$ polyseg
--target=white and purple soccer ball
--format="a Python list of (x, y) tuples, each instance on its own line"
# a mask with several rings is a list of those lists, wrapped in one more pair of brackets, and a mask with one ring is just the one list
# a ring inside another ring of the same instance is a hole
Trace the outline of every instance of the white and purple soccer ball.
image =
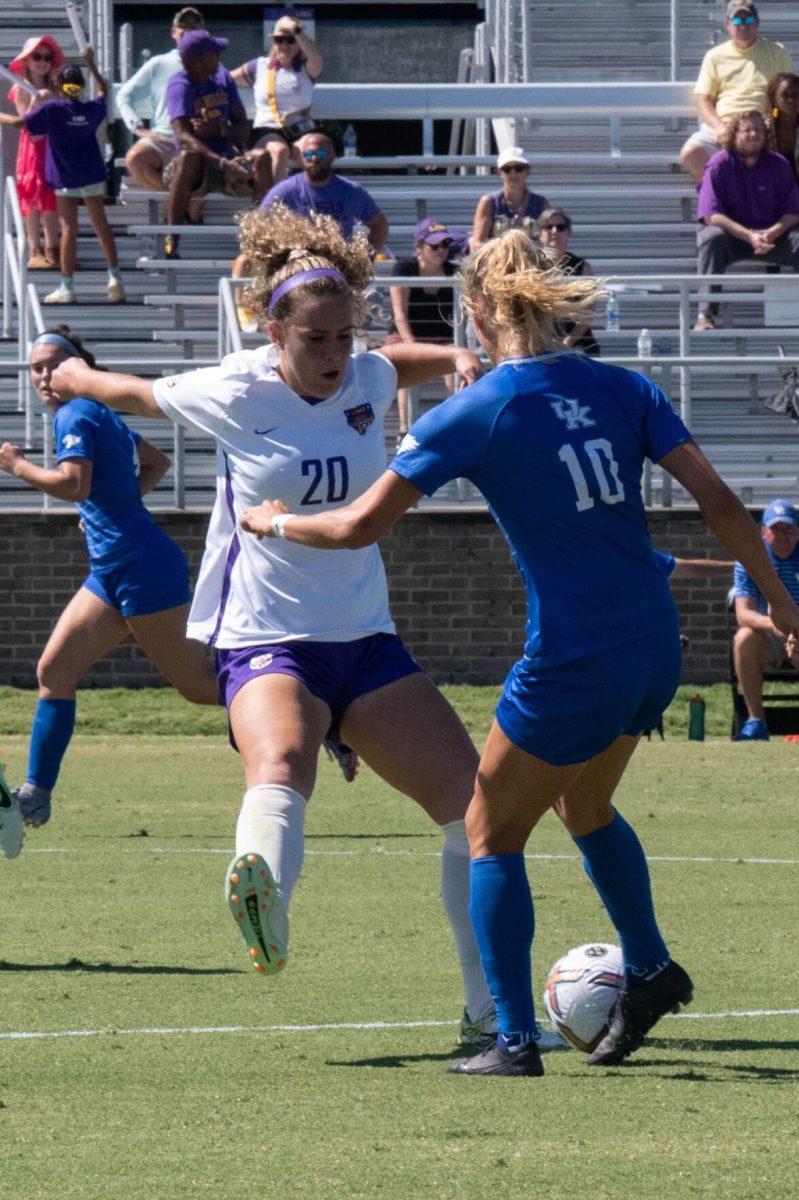
[(611, 1009), (624, 980), (623, 958), (620, 948), (606, 943), (589, 943), (570, 950), (553, 965), (547, 977), (543, 998), (545, 1007), (553, 1026), (567, 1044), (589, 1053), (596, 1047), (607, 1024)]

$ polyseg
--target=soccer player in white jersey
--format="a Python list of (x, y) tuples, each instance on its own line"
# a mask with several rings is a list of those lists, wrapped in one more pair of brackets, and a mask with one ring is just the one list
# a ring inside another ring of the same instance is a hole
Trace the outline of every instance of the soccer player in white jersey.
[(377, 547), (365, 545), (338, 556), (242, 535), (237, 525), (244, 510), (275, 494), (296, 511), (318, 512), (339, 507), (368, 487), (385, 469), (383, 420), (398, 387), (408, 387), (455, 371), (470, 382), (480, 374), (476, 356), (454, 346), (397, 344), (377, 352), (351, 353), (361, 296), (372, 275), (366, 238), (344, 239), (337, 222), (321, 214), (309, 219), (277, 207), (243, 217), (242, 247), (257, 274), (246, 300), (266, 326), (273, 344), (227, 357), (220, 366), (151, 382), (131, 376), (92, 372), (77, 358), (60, 367), (53, 384), (64, 397), (78, 393), (134, 414), (173, 419), (215, 437), (218, 449), (218, 491), (188, 626), (189, 635), (216, 647), (220, 691), (228, 706), (231, 731), (243, 761), (247, 786), (236, 828), (236, 852), (226, 881), (229, 905), (258, 971), (273, 973), (287, 961), (288, 903), (302, 866), (304, 810), (314, 788), (319, 748), (329, 731), (345, 740), (383, 779), (421, 805), (443, 831), (442, 896), (457, 942), (466, 994), (461, 1040), (482, 1045), (496, 1024), (468, 913), (469, 863), (464, 817), (477, 767), (477, 753), (456, 714), (397, 638), (388, 607), (385, 573)]
[(545, 811), (555, 808), (583, 855), (584, 866), (621, 941), (626, 976), (603, 1037), (587, 1061), (592, 1065), (616, 1064), (636, 1049), (659, 1018), (692, 999), (688, 973), (671, 958), (656, 919), (646, 859), (634, 830), (613, 806), (613, 794), (644, 730), (653, 726), (672, 698), (680, 673), (678, 622), (662, 559), (652, 549), (640, 493), (644, 458), (660, 463), (695, 497), (712, 531), (753, 576), (770, 605), (772, 622), (786, 637), (799, 631), (799, 610), (779, 580), (748, 513), (710, 466), (662, 392), (643, 376), (572, 352), (553, 353), (554, 331), (560, 321), (586, 319), (602, 286), (559, 270), (521, 231), (511, 231), (481, 248), (463, 268), (463, 293), (483, 347), (496, 367), (484, 377), (423, 416), (405, 439), (393, 463), (365, 495), (327, 513), (287, 512), (285, 502), (268, 502), (242, 514), (242, 528), (306, 552), (368, 546), (390, 528), (408, 507), (452, 478), (467, 477), (482, 491), (508, 540), (524, 577), (528, 607), (524, 652), (509, 674), (481, 760), (467, 819), (471, 854), (471, 912), (500, 1027), (494, 1045), (449, 1069), (461, 1075), (537, 1076), (543, 1073), (529, 962), (536, 920), (523, 854), (529, 834)]

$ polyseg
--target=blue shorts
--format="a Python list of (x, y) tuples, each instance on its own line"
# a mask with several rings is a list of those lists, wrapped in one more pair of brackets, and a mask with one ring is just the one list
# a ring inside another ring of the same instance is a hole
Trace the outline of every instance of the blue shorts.
[(82, 585), (109, 606), (118, 610), (123, 617), (144, 616), (185, 604), (190, 599), (189, 574), (186, 559), (180, 547), (165, 535), (149, 549), (136, 558), (116, 567), (93, 569)]
[(497, 721), (510, 742), (551, 765), (564, 766), (586, 761), (608, 748), (620, 735), (637, 735), (654, 727), (673, 697), (680, 678), (681, 650), (677, 627), (658, 630), (637, 641), (550, 667), (534, 667), (522, 659), (509, 672), (496, 712)]
[(360, 696), (421, 670), (397, 635), (380, 633), (346, 642), (330, 642), (295, 640), (280, 643), (216, 650), (216, 666), (221, 702), (229, 709), (235, 695), (250, 679), (269, 674), (289, 675), (301, 681), (313, 695), (325, 702), (331, 710), (332, 718), (329, 736), (338, 737), (340, 722), (350, 704)]

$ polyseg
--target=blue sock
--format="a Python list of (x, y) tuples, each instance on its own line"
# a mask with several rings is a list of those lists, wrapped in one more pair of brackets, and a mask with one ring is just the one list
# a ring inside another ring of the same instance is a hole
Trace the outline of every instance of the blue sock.
[(531, 948), (535, 927), (533, 903), (522, 854), (487, 856), (472, 860), (470, 870), (471, 897), (469, 910), (489, 988), (496, 1005), (499, 1030), (510, 1045), (537, 1038), (539, 1034), (534, 1011), (531, 971)]
[(649, 873), (642, 847), (633, 829), (617, 811), (611, 824), (590, 834), (573, 838), (582, 852), (584, 869), (595, 887), (620, 938), (626, 974), (633, 979), (649, 977), (669, 961), (669, 953), (657, 925), (652, 898)]
[(62, 760), (70, 742), (75, 725), (76, 703), (75, 699), (39, 699), (31, 731), (27, 774), (26, 781), (50, 792), (56, 784)]

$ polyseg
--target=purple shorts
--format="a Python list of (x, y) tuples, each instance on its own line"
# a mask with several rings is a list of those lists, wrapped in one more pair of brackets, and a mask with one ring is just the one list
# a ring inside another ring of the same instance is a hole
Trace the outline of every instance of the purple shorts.
[(238, 691), (251, 679), (268, 674), (282, 674), (298, 678), (313, 695), (324, 701), (331, 710), (330, 736), (338, 737), (340, 722), (350, 704), (360, 696), (421, 670), (398, 636), (379, 633), (348, 642), (330, 642), (294, 640), (273, 644), (216, 650), (216, 665), (220, 700), (228, 709)]

